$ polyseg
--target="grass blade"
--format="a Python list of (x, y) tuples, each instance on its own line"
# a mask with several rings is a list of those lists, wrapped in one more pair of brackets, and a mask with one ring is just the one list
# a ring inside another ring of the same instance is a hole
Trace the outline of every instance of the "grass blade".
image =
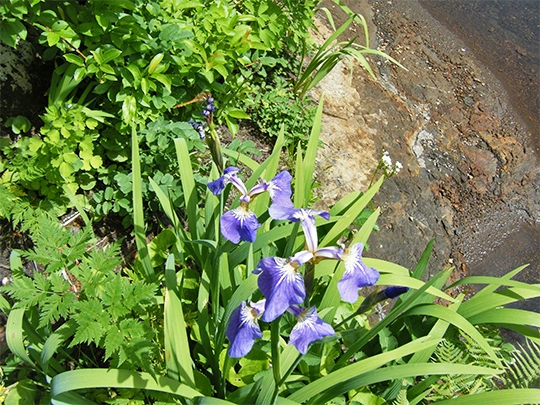
[(155, 281), (156, 277), (154, 270), (152, 266), (146, 241), (146, 234), (144, 218), (142, 191), (142, 185), (140, 161), (138, 142), (138, 138), (135, 125), (132, 125), (132, 152), (133, 202), (133, 212), (134, 232), (138, 254), (137, 258), (142, 267), (145, 279), (151, 282)]
[(326, 235), (321, 244), (321, 246), (331, 246), (336, 242), (343, 232), (355, 220), (379, 189), (385, 179), (382, 176), (375, 184), (352, 205), (334, 225)]
[(33, 362), (28, 355), (24, 343), (24, 336), (23, 323), (25, 311), (25, 308), (17, 308), (11, 309), (6, 326), (6, 342), (11, 352), (32, 367), (35, 367)]
[(499, 405), (510, 405), (531, 404), (538, 403), (540, 396), (540, 389), (507, 389), (481, 393), (453, 398), (449, 400), (438, 401), (436, 405), (476, 405), (480, 404)]
[(189, 231), (191, 235), (192, 240), (198, 239), (202, 231), (199, 227), (201, 224), (199, 220), (198, 198), (189, 152), (185, 139), (181, 138), (178, 138), (174, 140), (179, 168), (180, 176), (182, 187), (186, 212), (188, 220)]
[(304, 402), (321, 393), (327, 390), (335, 390), (345, 381), (376, 369), (392, 361), (416, 352), (438, 344), (439, 340), (435, 340), (427, 337), (418, 339), (391, 351), (379, 354), (362, 360), (332, 372), (326, 376), (318, 379), (295, 392), (287, 398), (294, 401)]
[(418, 363), (414, 364), (395, 365), (366, 372), (348, 380), (340, 383), (336, 386), (326, 391), (319, 397), (317, 397), (317, 403), (325, 403), (335, 397), (343, 394), (353, 389), (385, 381), (390, 381), (396, 379), (401, 379), (419, 376), (432, 375), (493, 375), (501, 372), (501, 370), (472, 365), (458, 364), (449, 364)]
[(490, 357), (499, 367), (503, 368), (501, 361), (495, 353), (493, 349), (486, 340), (467, 319), (463, 317), (451, 309), (437, 305), (429, 304), (426, 304), (417, 306), (409, 310), (405, 315), (416, 315), (431, 316), (438, 319), (442, 319), (452, 324), (470, 336)]
[(501, 290), (485, 296), (480, 300), (473, 296), (470, 300), (463, 303), (458, 312), (467, 319), (473, 316), (496, 307), (503, 306), (517, 301), (521, 301), (526, 299), (535, 298), (540, 295), (529, 289), (512, 287), (507, 289)]
[(53, 400), (59, 397), (63, 394), (82, 389), (103, 388), (124, 388), (157, 391), (179, 396), (190, 399), (201, 395), (199, 392), (188, 386), (170, 378), (161, 376), (153, 377), (148, 373), (117, 369), (96, 369), (89, 368), (69, 371), (59, 374), (51, 379), (51, 395)]
[(427, 289), (439, 282), (444, 282), (448, 277), (450, 273), (449, 269), (438, 274), (416, 291), (407, 293), (408, 295), (403, 297), (403, 301), (399, 302), (396, 302), (396, 304), (387, 316), (373, 327), (349, 348), (339, 359), (336, 363), (336, 367), (343, 367), (351, 357), (384, 328), (393, 321), (405, 311), (415, 305), (422, 297)]
[(174, 255), (170, 254), (167, 259), (165, 266), (165, 272), (166, 290), (164, 300), (164, 328), (165, 358), (168, 371), (168, 376), (173, 379), (183, 382), (187, 385), (194, 388), (196, 387), (193, 371), (186, 325), (184, 319), (182, 304), (180, 299), (177, 294), (177, 280), (174, 261)]
[(505, 324), (528, 325), (540, 328), (540, 313), (518, 309), (506, 308), (494, 308), (469, 318), (468, 321), (472, 324), (498, 324), (500, 325)]

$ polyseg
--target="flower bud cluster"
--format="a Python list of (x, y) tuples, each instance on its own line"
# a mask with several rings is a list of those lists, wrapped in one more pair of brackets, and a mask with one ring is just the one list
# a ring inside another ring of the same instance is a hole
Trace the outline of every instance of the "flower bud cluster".
[(214, 104), (214, 98), (212, 97), (208, 97), (206, 101), (206, 105), (204, 109), (202, 110), (201, 114), (209, 121), (211, 121), (213, 112), (215, 111), (216, 107)]
[(189, 120), (188, 122), (199, 134), (201, 140), (204, 141), (206, 137), (204, 126), (201, 122), (197, 122), (192, 120)]

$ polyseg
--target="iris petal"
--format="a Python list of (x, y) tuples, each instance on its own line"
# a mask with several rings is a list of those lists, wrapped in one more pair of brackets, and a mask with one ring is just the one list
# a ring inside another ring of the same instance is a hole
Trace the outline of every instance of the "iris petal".
[(292, 206), (291, 199), (292, 194), (291, 187), (292, 176), (286, 171), (282, 171), (275, 176), (268, 184), (267, 192), (269, 192), (271, 199), (274, 204), (285, 206)]
[[(299, 209), (293, 207), (289, 200), (290, 205), (286, 205), (272, 204), (269, 208), (269, 213), (272, 218), (276, 220), (292, 220), (293, 216)], [(293, 221), (297, 223), (297, 220)]]
[(303, 309), (301, 312), (295, 310), (293, 313), (297, 314), (298, 323), (293, 328), (290, 334), (290, 344), (294, 345), (301, 354), (306, 354), (311, 343), (324, 337), (334, 335), (335, 332), (331, 326), (318, 317), (317, 312), (315, 307)]
[(330, 259), (341, 260), (343, 252), (342, 248), (335, 246), (330, 247), (318, 248), (315, 253), (315, 257), (319, 258)]
[(256, 215), (244, 206), (241, 206), (237, 208), (229, 211), (222, 215), (220, 222), (222, 235), (228, 240), (236, 244), (240, 242), (240, 240), (248, 242), (255, 242), (257, 229), (261, 226), (258, 221)]
[(258, 285), (266, 300), (265, 309), (262, 320), (269, 323), (284, 313), (292, 304), (302, 304), (306, 296), (306, 291), (302, 275), (297, 268), (298, 264), (289, 260), (275, 257), (262, 258), (257, 267), (257, 272), (260, 273), (258, 280)]
[(224, 174), (216, 180), (208, 183), (207, 185), (210, 190), (214, 195), (218, 195), (222, 193), (225, 187), (231, 180), (232, 176), (236, 177), (236, 173), (240, 171), (237, 167), (229, 166), (224, 170)]
[(230, 357), (237, 358), (245, 356), (251, 350), (255, 340), (262, 337), (262, 335), (257, 320), (259, 313), (258, 309), (247, 306), (245, 302), (241, 302), (243, 303), (232, 312), (226, 332), (226, 335), (230, 342), (228, 353)]
[(347, 248), (342, 256), (345, 266), (345, 270), (343, 278), (338, 283), (338, 290), (343, 301), (353, 303), (357, 301), (358, 297), (358, 289), (364, 287), (374, 285), (378, 280), (380, 276), (377, 270), (366, 266), (363, 262), (361, 257), (363, 249), (363, 243), (358, 243)]

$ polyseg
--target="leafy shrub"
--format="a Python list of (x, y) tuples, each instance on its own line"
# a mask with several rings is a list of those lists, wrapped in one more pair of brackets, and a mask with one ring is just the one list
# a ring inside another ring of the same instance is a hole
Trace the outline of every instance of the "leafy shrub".
[[(272, 83), (262, 83), (252, 97), (250, 110), (248, 110), (252, 118), (257, 124), (260, 130), (272, 139), (277, 139), (283, 125), (286, 132), (286, 145), (291, 151), (300, 143), (303, 147), (307, 144), (311, 127), (310, 124), (313, 120), (316, 109), (309, 98), (297, 99), (289, 85), (283, 78), (277, 75)], [(277, 121), (275, 117), (281, 117)]]
[[(312, 25), (314, 3), (264, 0), (207, 2), (198, 0), (188, 2), (127, 0), (111, 2), (52, 2), (36, 0), (18, 0), (0, 5), (2, 20), (2, 40), (13, 47), (26, 36), (25, 22), (41, 29), (40, 42), (49, 47), (43, 56), (57, 65), (49, 93), (49, 105), (43, 117), (44, 124), (38, 137), (24, 136), (12, 145), (2, 145), (3, 183), (13, 183), (33, 196), (54, 199), (57, 204), (66, 204), (65, 187), (97, 204), (95, 213), (99, 216), (115, 211), (125, 216), (131, 209), (128, 205), (129, 177), (128, 155), (132, 125), (150, 130), (152, 122), (184, 122), (198, 114), (199, 104), (187, 102), (208, 91), (220, 102), (215, 117), (217, 124), (226, 124), (233, 134), (238, 130), (238, 119), (250, 118), (244, 111), (246, 94), (263, 81), (279, 59), (294, 62), (296, 43), (307, 40), (307, 27)], [(145, 174), (155, 176), (158, 182), (174, 191), (176, 199), (180, 193), (167, 175), (171, 170), (171, 148), (155, 153), (161, 147), (165, 134), (157, 138), (149, 138), (148, 153), (143, 153)], [(186, 129), (187, 139), (193, 138), (193, 131)]]

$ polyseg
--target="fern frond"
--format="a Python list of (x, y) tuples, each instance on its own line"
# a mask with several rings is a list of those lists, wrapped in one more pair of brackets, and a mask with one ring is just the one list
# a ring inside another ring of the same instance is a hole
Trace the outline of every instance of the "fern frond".
[(508, 366), (505, 374), (501, 379), (508, 388), (531, 388), (540, 385), (540, 345), (528, 339), (526, 340), (526, 348), (519, 344), (517, 344), (519, 349), (514, 350), (512, 360), (506, 362)]
[[(455, 334), (448, 336), (440, 342), (432, 357), (432, 361), (439, 363), (466, 364), (495, 368), (496, 366), (490, 356), (472, 340), (464, 336)], [(437, 383), (431, 386), (432, 392), (429, 396), (429, 400), (437, 400), (453, 398), (453, 397), (489, 391), (494, 389), (493, 377), (489, 376), (469, 375), (448, 375), (446, 376), (441, 376)]]

